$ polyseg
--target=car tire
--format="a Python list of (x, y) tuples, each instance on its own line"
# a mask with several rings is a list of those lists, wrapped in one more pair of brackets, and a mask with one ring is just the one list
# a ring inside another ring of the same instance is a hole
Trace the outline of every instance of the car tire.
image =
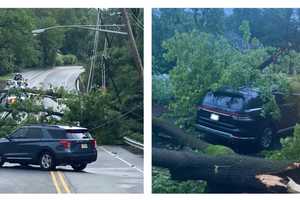
[(76, 171), (81, 171), (86, 168), (87, 164), (86, 163), (82, 163), (80, 164), (73, 164), (71, 165), (75, 172)]
[(267, 127), (266, 129), (265, 127), (261, 134), (258, 140), (258, 147), (261, 149), (270, 149), (272, 147), (274, 138), (273, 131), (271, 128)]
[(4, 157), (0, 155), (0, 167), (2, 167), (3, 166), (5, 162)]
[(21, 163), (19, 164), (23, 167), (28, 167), (29, 164), (27, 163)]
[(40, 165), (41, 169), (47, 171), (55, 169), (56, 165), (55, 167), (55, 160), (53, 154), (49, 152), (43, 152), (40, 157)]

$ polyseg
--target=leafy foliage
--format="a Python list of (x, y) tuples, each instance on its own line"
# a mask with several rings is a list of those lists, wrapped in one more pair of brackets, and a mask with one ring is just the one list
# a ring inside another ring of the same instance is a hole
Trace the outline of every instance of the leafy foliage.
[(268, 157), (272, 159), (281, 160), (288, 160), (299, 161), (300, 159), (300, 125), (298, 124), (295, 128), (292, 136), (284, 138), (281, 139), (282, 149), (269, 153), (268, 152)]
[(153, 193), (203, 193), (205, 189), (206, 183), (202, 181), (175, 181), (170, 179), (170, 175), (168, 171), (164, 169), (158, 168), (153, 168), (152, 171), (152, 175), (153, 179), (152, 188)]
[(153, 98), (153, 102), (156, 103), (163, 105), (168, 105), (168, 104), (172, 98), (173, 94), (172, 93), (172, 86), (169, 79), (169, 76), (165, 75), (153, 75), (152, 78), (152, 88)]
[(112, 108), (116, 102), (111, 98), (110, 94), (104, 92), (98, 91), (97, 91), (79, 96), (77, 95), (72, 96), (66, 100), (67, 111), (65, 112), (64, 121), (73, 122), (79, 122), (81, 126), (85, 127), (92, 131), (93, 135), (97, 138), (100, 144), (105, 144), (117, 142), (121, 142), (120, 141), (122, 135), (118, 135), (123, 132), (122, 125), (122, 119), (118, 119), (120, 113)]
[[(172, 86), (172, 92), (174, 96), (174, 100), (169, 105), (173, 115), (177, 119), (179, 124), (189, 126), (194, 120), (194, 118), (190, 119), (189, 116), (195, 116), (195, 105), (202, 99), (204, 94), (209, 90), (215, 90), (222, 87), (227, 86), (234, 88), (245, 87), (259, 88), (263, 99), (265, 103), (263, 115), (270, 115), (276, 118), (280, 118), (279, 110), (271, 91), (276, 90), (286, 93), (289, 91), (289, 82), (286, 73), (280, 73), (286, 67), (285, 63), (280, 61), (274, 65), (270, 65), (262, 74), (260, 67), (261, 63), (270, 56), (268, 52), (274, 52), (274, 48), (268, 47), (248, 48), (241, 50), (236, 49), (223, 37), (201, 32), (194, 31), (190, 33), (176, 33), (174, 37), (164, 42), (163, 46), (168, 52), (164, 55), (167, 61), (176, 61), (176, 64), (170, 72), (170, 79)], [(248, 36), (244, 38), (248, 41)]]
[[(112, 144), (121, 143), (122, 136), (130, 136), (143, 142), (143, 82), (136, 68), (132, 55), (128, 49), (129, 45), (127, 37), (113, 34), (107, 34), (100, 32), (99, 37), (99, 49), (96, 53), (97, 59), (92, 93), (86, 94), (69, 94), (62, 88), (57, 88), (54, 93), (64, 97), (61, 103), (66, 110), (63, 118), (57, 120), (43, 114), (44, 108), (36, 98), (43, 99), (42, 95), (33, 99), (27, 98), (25, 102), (18, 97), (18, 103), (4, 108), (9, 110), (13, 113), (1, 122), (1, 128), (5, 133), (28, 122), (22, 119), (22, 115), (31, 122), (36, 122), (68, 124), (85, 126), (90, 129), (100, 144)], [(81, 29), (50, 29), (40, 34), (34, 36), (31, 31), (37, 29), (60, 25), (85, 24), (96, 24), (97, 9), (0, 9), (0, 45), (0, 52), (3, 57), (0, 62), (0, 75), (30, 67), (47, 67), (57, 65), (72, 65), (78, 63), (85, 66), (89, 66), (92, 53), (92, 44), (95, 32)], [(143, 14), (142, 9), (128, 9), (134, 34), (140, 54), (143, 55)], [(118, 9), (101, 9), (101, 20), (107, 24), (124, 24)], [(105, 60), (106, 64), (106, 89), (102, 89), (100, 85), (102, 81), (101, 72), (102, 51), (104, 46), (104, 40), (107, 35), (109, 43), (108, 56)], [(85, 73), (81, 75), (81, 88), (84, 88), (90, 67), (86, 67)], [(19, 55), (22, 62), (27, 64), (19, 65)], [(26, 47), (26, 51), (19, 52)], [(11, 94), (18, 92), (11, 90)], [(10, 122), (14, 122), (9, 129)], [(9, 49), (3, 44), (8, 44)], [(43, 91), (38, 91), (43, 95)]]

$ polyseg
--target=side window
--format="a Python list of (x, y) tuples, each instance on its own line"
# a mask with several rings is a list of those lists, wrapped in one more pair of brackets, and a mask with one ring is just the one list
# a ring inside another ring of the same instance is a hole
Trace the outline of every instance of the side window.
[(27, 138), (26, 137), (27, 128), (21, 128), (17, 130), (12, 134), (11, 133), (10, 138), (15, 139)]
[(28, 130), (26, 134), (26, 138), (35, 139), (41, 139), (43, 136), (42, 129), (40, 128), (28, 128)]
[(49, 134), (52, 139), (67, 139), (66, 131), (65, 130), (55, 129), (49, 129), (47, 130)]

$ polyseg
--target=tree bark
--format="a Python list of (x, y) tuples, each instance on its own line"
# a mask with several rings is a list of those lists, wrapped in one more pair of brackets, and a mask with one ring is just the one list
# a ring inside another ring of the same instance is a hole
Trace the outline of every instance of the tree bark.
[(162, 132), (170, 136), (179, 144), (183, 145), (188, 146), (193, 149), (204, 150), (209, 146), (212, 145), (208, 143), (199, 139), (192, 135), (185, 133), (182, 129), (178, 128), (170, 122), (166, 120), (161, 119), (154, 117), (152, 119), (152, 131), (155, 132)]
[(287, 185), (289, 181), (288, 177), (297, 183), (300, 183), (300, 164), (287, 161), (276, 161), (259, 158), (238, 155), (222, 156), (210, 156), (198, 153), (174, 151), (154, 148), (152, 150), (152, 162), (154, 166), (168, 168), (171, 174), (171, 178), (175, 180), (203, 180), (207, 181), (209, 186), (214, 186), (220, 188), (219, 192), (225, 192), (234, 193), (238, 192), (257, 193), (263, 193), (276, 192), (274, 193), (288, 192)]

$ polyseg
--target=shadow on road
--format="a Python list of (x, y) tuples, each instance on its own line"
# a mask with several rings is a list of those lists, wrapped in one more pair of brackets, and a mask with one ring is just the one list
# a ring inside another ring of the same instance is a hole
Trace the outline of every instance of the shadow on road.
[[(1, 170), (18, 170), (35, 171), (45, 171), (43, 170), (37, 165), (21, 165), (17, 164), (15, 165), (5, 166), (5, 164), (2, 168), (1, 166)], [(72, 169), (70, 169), (58, 167), (55, 169), (51, 171), (56, 171), (69, 172), (80, 173), (85, 174), (83, 173), (88, 173), (90, 172), (82, 171), (75, 171)], [(47, 172), (46, 170), (45, 172)]]

